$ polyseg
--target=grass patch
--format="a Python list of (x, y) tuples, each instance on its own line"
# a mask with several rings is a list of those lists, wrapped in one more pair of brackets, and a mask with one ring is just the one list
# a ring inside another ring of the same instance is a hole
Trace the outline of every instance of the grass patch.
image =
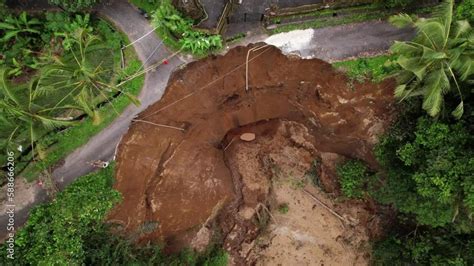
[(283, 204), (279, 204), (278, 209), (278, 210), (281, 214), (285, 214), (288, 213), (289, 209), (289, 207), (287, 203), (281, 203)]
[(380, 56), (360, 58), (353, 60), (344, 61), (333, 63), (334, 67), (341, 69), (346, 72), (346, 73), (351, 80), (356, 80), (360, 82), (364, 81), (366, 79), (370, 79), (375, 82), (379, 82), (386, 78), (393, 69), (393, 68), (388, 62), (394, 58), (390, 55), (382, 55)]

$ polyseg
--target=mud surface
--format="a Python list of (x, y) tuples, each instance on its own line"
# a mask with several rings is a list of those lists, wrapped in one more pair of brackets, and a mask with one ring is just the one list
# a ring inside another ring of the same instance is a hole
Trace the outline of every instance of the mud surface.
[[(239, 264), (248, 259), (253, 247), (252, 243), (262, 230), (262, 223), (272, 208), (271, 201), (275, 198), (274, 179), (281, 169), (295, 177), (305, 176), (307, 172), (316, 171), (327, 191), (338, 192), (334, 176), (334, 162), (343, 157), (359, 158), (376, 167), (371, 150), (378, 136), (389, 122), (391, 115), (393, 83), (389, 81), (379, 84), (351, 84), (345, 76), (332, 68), (330, 64), (317, 59), (306, 60), (286, 57), (275, 47), (269, 46), (251, 53), (249, 64), (249, 90), (246, 92), (245, 64), (248, 47), (238, 47), (229, 51), (225, 56), (212, 57), (190, 64), (173, 75), (163, 98), (138, 116), (119, 146), (116, 188), (123, 194), (123, 202), (115, 208), (110, 216), (111, 220), (118, 221), (141, 241), (165, 241), (168, 250), (173, 251), (192, 244), (195, 249), (202, 249), (217, 238), (231, 254), (233, 263)], [(249, 143), (240, 139), (243, 133), (254, 133), (257, 138)], [(316, 169), (311, 169), (315, 160), (321, 162)]]

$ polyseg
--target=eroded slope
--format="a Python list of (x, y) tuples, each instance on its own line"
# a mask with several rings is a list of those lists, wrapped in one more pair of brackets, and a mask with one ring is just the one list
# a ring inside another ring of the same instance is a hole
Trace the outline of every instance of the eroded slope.
[[(269, 159), (266, 150), (271, 150), (272, 142), (268, 141), (261, 148), (242, 153), (235, 148), (253, 143), (243, 143), (238, 137), (240, 133), (253, 132), (257, 138), (272, 136), (281, 131), (282, 123), (290, 123), (286, 135), (290, 141), (279, 149), (282, 156), (288, 156), (290, 149), (302, 155), (300, 170), (308, 170), (314, 157), (324, 161), (333, 154), (362, 159), (375, 166), (375, 161), (371, 152), (377, 136), (389, 121), (392, 99), (393, 84), (389, 81), (381, 84), (351, 84), (344, 75), (333, 69), (330, 64), (317, 59), (306, 60), (286, 57), (275, 47), (269, 46), (251, 53), (249, 65), (249, 91), (245, 89), (245, 61), (249, 47), (236, 47), (223, 56), (211, 57), (191, 64), (176, 72), (170, 80), (167, 90), (162, 100), (154, 104), (139, 116), (119, 145), (116, 188), (123, 194), (123, 202), (115, 208), (109, 219), (122, 222), (128, 231), (138, 235), (140, 240), (160, 240), (165, 242), (172, 251), (193, 243), (194, 247), (204, 245), (215, 236), (216, 227), (229, 248), (235, 251), (235, 256), (246, 257), (234, 248), (256, 237), (259, 228), (252, 224), (258, 209), (267, 204), (271, 191), (271, 174), (264, 162)], [(325, 177), (329, 188), (334, 185), (330, 175)], [(331, 169), (332, 165), (323, 163), (322, 167)], [(231, 241), (232, 234), (236, 234), (237, 241)]]

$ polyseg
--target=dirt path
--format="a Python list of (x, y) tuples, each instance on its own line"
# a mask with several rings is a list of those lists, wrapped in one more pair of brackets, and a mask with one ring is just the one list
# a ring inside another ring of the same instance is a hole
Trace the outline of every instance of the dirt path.
[[(94, 137), (86, 144), (66, 157), (64, 164), (54, 171), (53, 176), (62, 189), (77, 178), (95, 170), (86, 162), (97, 160), (108, 160), (112, 159), (115, 149), (121, 138), (127, 131), (131, 121), (134, 117), (152, 103), (160, 99), (165, 89), (169, 77), (174, 69), (185, 62), (176, 56), (166, 65), (159, 66), (155, 71), (147, 73), (144, 85), (139, 96), (141, 103), (139, 107), (131, 105), (110, 125)], [(107, 4), (100, 8), (99, 13), (113, 23), (128, 36), (130, 41), (136, 40), (153, 29), (145, 18), (138, 13), (136, 9), (126, 1), (112, 1), (112, 4)], [(33, 206), (47, 200), (46, 191), (34, 185), (32, 186), (18, 186), (17, 195), (22, 195), (21, 200), (17, 196), (15, 222), (17, 227), (23, 224), (26, 220), (30, 210)], [(141, 62), (147, 61), (146, 67), (160, 61), (171, 54), (164, 46), (160, 46), (154, 54), (148, 59), (152, 52), (162, 42), (155, 34), (151, 34), (127, 49), (135, 49)], [(6, 233), (7, 218), (3, 205), (0, 210), (2, 215), (0, 217), (0, 240)]]
[[(160, 66), (157, 70), (146, 75), (145, 84), (139, 97), (142, 102), (141, 107), (130, 106), (109, 126), (100, 133), (91, 139), (88, 143), (71, 154), (65, 159), (65, 163), (52, 174), (62, 188), (69, 184), (77, 178), (94, 170), (86, 162), (99, 159), (108, 160), (112, 158), (115, 149), (121, 138), (127, 132), (131, 119), (152, 103), (160, 99), (164, 92), (168, 79), (175, 68), (186, 61), (175, 57), (169, 64)], [(301, 55), (322, 58), (328, 60), (339, 60), (367, 53), (379, 53), (385, 51), (392, 41), (410, 38), (412, 33), (409, 31), (396, 29), (383, 22), (373, 21), (364, 23), (333, 27), (315, 30), (307, 44), (299, 47)], [(148, 21), (141, 16), (134, 7), (124, 0), (116, 0), (109, 4), (105, 4), (98, 12), (110, 20), (128, 36), (132, 42), (152, 29)], [(17, 195), (22, 194), (21, 201), (17, 197), (15, 222), (17, 227), (22, 225), (26, 220), (30, 209), (35, 205), (43, 202), (47, 199), (46, 192), (35, 185), (17, 187)], [(133, 46), (142, 62), (144, 63), (160, 42), (156, 35), (151, 34)], [(146, 65), (150, 65), (170, 54), (162, 45), (157, 50), (155, 54), (149, 58)], [(6, 229), (7, 217), (4, 210), (6, 206), (2, 205), (0, 209), (0, 240), (6, 235)], [(247, 38), (237, 44), (243, 44), (262, 41), (266, 39), (268, 35), (260, 35)]]

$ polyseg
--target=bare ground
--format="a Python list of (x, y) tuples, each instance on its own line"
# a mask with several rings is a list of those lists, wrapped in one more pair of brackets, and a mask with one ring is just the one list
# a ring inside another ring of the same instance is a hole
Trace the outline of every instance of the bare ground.
[[(392, 108), (393, 80), (380, 83), (351, 84), (343, 74), (338, 72), (329, 64), (318, 59), (307, 60), (283, 55), (277, 48), (268, 46), (250, 55), (249, 90), (245, 89), (245, 60), (249, 47), (236, 47), (224, 56), (212, 57), (190, 64), (173, 75), (163, 98), (138, 116), (119, 146), (116, 188), (123, 194), (123, 202), (114, 209), (109, 218), (122, 224), (127, 232), (140, 235), (140, 242), (153, 241), (165, 243), (168, 251), (175, 251), (191, 245), (199, 251), (217, 239), (230, 254), (232, 263), (239, 264), (247, 262), (254, 241), (262, 231), (261, 222), (272, 207), (272, 198), (281, 196), (282, 192), (274, 184), (273, 178), (284, 173), (296, 179), (294, 186), (300, 186), (301, 177), (310, 170), (314, 159), (323, 163), (317, 169), (325, 189), (337, 193), (337, 181), (334, 175), (334, 162), (344, 156), (363, 160), (377, 168), (371, 149), (390, 120)], [(342, 248), (336, 237), (348, 234), (338, 229), (339, 224), (327, 219), (320, 222), (335, 229), (324, 236), (335, 255)], [(364, 254), (358, 250), (367, 238), (365, 231), (357, 229), (353, 250), (342, 261), (364, 262)], [(239, 139), (243, 133), (254, 133), (257, 139), (249, 143)], [(369, 218), (365, 214), (362, 224), (366, 225)], [(316, 221), (322, 214), (318, 213), (313, 217)], [(151, 230), (145, 230), (151, 224), (156, 226)], [(354, 221), (363, 219), (354, 214)], [(353, 227), (360, 224), (350, 220)], [(310, 212), (304, 207), (301, 212)]]

